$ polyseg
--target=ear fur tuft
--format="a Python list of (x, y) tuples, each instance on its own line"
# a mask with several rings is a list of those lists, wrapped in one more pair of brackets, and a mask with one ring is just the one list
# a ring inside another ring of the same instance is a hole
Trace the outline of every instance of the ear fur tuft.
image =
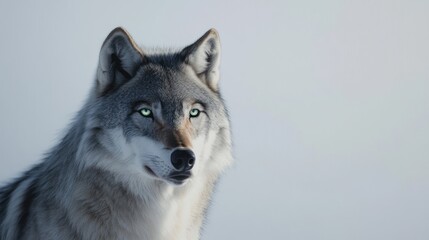
[(192, 67), (192, 68), (200, 79), (211, 89), (216, 92), (218, 91), (219, 72), (220, 62), (220, 53), (221, 51), (219, 35), (217, 31), (213, 28), (208, 31), (200, 38), (196, 42), (189, 46), (183, 49), (181, 53), (186, 64)]
[(99, 63), (97, 71), (97, 84), (96, 88), (98, 96), (104, 95), (117, 88), (126, 82), (134, 76), (138, 68), (143, 61), (144, 56), (141, 50), (134, 41), (130, 35), (125, 29), (118, 27), (111, 31), (102, 45), (99, 56)]

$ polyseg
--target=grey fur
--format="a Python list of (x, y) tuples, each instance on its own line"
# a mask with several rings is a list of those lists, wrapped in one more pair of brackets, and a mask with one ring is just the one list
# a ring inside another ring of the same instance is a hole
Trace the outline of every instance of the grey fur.
[[(220, 48), (218, 34), (213, 28), (195, 43), (178, 52), (147, 54), (139, 48), (124, 29), (118, 28), (111, 32), (102, 46), (96, 80), (87, 102), (79, 112), (64, 137), (41, 162), (16, 180), (0, 189), (0, 239), (99, 239), (194, 240), (199, 239), (202, 222), (215, 184), (220, 174), (232, 162), (230, 131), (228, 116), (218, 89)], [(168, 156), (173, 150), (180, 148), (191, 148), (196, 154), (196, 162), (190, 179), (183, 183), (172, 182), (168, 176), (174, 169)], [(153, 118), (144, 117), (138, 112), (143, 106), (153, 112)], [(192, 119), (188, 114), (191, 108), (201, 109), (201, 115)]]

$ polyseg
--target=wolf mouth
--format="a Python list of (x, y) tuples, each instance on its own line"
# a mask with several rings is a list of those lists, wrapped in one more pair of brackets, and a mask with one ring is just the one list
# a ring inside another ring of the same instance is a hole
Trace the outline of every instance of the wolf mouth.
[[(190, 171), (187, 171), (183, 172), (175, 172), (169, 175), (167, 179), (171, 182), (172, 182), (179, 185), (183, 184), (186, 180), (192, 176), (191, 172)], [(146, 166), (144, 166), (144, 168), (148, 174), (154, 177), (159, 179), (159, 178), (156, 174), (150, 167)]]
[(177, 172), (169, 175), (169, 180), (170, 180), (175, 183), (180, 184), (181, 184), (187, 179), (191, 177), (192, 175), (190, 171), (185, 171), (187, 172)]

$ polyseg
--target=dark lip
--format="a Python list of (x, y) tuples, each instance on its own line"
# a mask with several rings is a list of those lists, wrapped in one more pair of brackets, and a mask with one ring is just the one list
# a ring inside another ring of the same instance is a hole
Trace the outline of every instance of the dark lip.
[(180, 184), (181, 184), (186, 180), (192, 176), (191, 172), (189, 171), (185, 172), (177, 172), (173, 173), (168, 176), (169, 180), (170, 180), (175, 183)]
[[(175, 172), (171, 174), (167, 177), (168, 181), (178, 185), (181, 185), (188, 179), (192, 176), (192, 173), (189, 171), (185, 171), (187, 172)], [(148, 174), (158, 179), (160, 179), (159, 178), (151, 168), (145, 165), (144, 168)]]

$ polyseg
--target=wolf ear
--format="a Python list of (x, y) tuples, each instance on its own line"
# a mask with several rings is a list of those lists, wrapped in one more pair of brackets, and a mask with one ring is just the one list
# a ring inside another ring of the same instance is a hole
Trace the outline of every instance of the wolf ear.
[(220, 58), (220, 41), (218, 32), (214, 29), (210, 29), (200, 38), (196, 42), (189, 46), (183, 49), (181, 53), (185, 63), (192, 67), (192, 68), (200, 79), (211, 89), (216, 92), (218, 91), (219, 72)]
[(117, 88), (126, 82), (134, 76), (138, 68), (143, 61), (143, 55), (141, 49), (136, 44), (132, 38), (125, 29), (119, 27), (116, 28), (108, 35), (101, 48), (99, 56), (99, 63), (97, 73), (96, 91), (99, 96), (103, 95)]

